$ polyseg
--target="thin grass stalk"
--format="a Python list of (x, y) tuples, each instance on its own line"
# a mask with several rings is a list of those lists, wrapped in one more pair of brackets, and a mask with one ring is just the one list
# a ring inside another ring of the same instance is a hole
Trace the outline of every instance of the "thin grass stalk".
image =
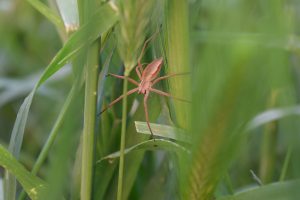
[(283, 167), (281, 171), (279, 181), (284, 181), (286, 177), (287, 171), (290, 161), (293, 149), (292, 145), (291, 144), (288, 148), (287, 153), (285, 157)]
[[(82, 142), (81, 177), (81, 185), (80, 194), (82, 200), (90, 200), (91, 198), (93, 177), (94, 165), (94, 155), (95, 123), (97, 106), (96, 105), (97, 101), (98, 69), (98, 64), (99, 40), (97, 40), (87, 48), (87, 59), (85, 69), (85, 86), (84, 109), (84, 120)], [(98, 6), (97, 1), (93, 0), (89, 1), (79, 0), (78, 2), (79, 10), (79, 14), (80, 24), (82, 25), (93, 19), (92, 18), (93, 13)]]
[[(275, 169), (276, 155), (277, 137), (278, 127), (278, 123), (279, 122), (275, 121), (266, 125), (264, 129), (262, 144), (261, 149), (260, 168), (259, 170), (260, 178), (264, 184), (270, 183), (272, 181), (273, 175)], [(277, 96), (278, 98), (278, 92), (274, 91), (272, 91), (271, 96), (269, 102), (269, 108), (272, 108), (276, 106)]]
[(66, 114), (71, 104), (78, 93), (79, 86), (76, 82), (71, 89), (71, 90), (68, 96), (56, 121), (42, 150), (38, 157), (36, 162), (32, 170), (32, 174), (36, 175), (40, 169), (43, 163), (47, 157), (52, 146), (59, 131), (59, 129), (64, 121)]
[[(36, 175), (42, 166), (49, 153), (50, 150), (53, 145), (58, 133), (61, 126), (64, 121), (66, 114), (78, 91), (79, 85), (80, 80), (77, 79), (75, 83), (73, 85), (64, 104), (60, 113), (50, 133), (48, 138), (41, 151), (32, 169), (32, 174)], [(26, 195), (25, 191), (23, 190), (20, 195), (18, 199), (21, 200), (25, 199)]]
[(99, 49), (96, 41), (89, 49), (88, 53), (88, 57), (86, 69), (86, 83), (85, 92), (84, 115), (84, 119), (82, 156), (81, 182), (81, 200), (88, 200), (91, 198), (92, 184), (93, 167), (94, 149), (94, 139), (96, 110), (97, 92), (98, 70), (98, 51)]
[(124, 162), (125, 141), (126, 126), (127, 116), (127, 94), (126, 96), (128, 86), (127, 74), (125, 72), (125, 77), (123, 88), (123, 93), (125, 96), (124, 96), (122, 104), (122, 126), (121, 133), (120, 152), (120, 159), (119, 168), (118, 183), (117, 196), (117, 200), (121, 200), (122, 199), (123, 183)]

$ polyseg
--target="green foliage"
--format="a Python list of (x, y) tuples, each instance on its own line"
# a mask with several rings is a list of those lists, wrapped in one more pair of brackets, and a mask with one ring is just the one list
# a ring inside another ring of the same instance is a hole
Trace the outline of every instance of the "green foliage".
[(0, 165), (3, 167), (15, 176), (21, 184), (24, 189), (28, 194), (30, 198), (34, 200), (41, 199), (42, 195), (46, 192), (47, 187), (46, 183), (26, 170), (10, 153), (4, 147), (0, 146), (0, 155), (1, 153), (0, 161)]
[(119, 1), (119, 6), (120, 24), (118, 28), (119, 29), (118, 33), (119, 39), (119, 45), (118, 45), (121, 58), (124, 62), (126, 72), (127, 76), (131, 70), (135, 67), (137, 60), (140, 54), (139, 50), (143, 43), (146, 34), (145, 34), (147, 30), (147, 26), (149, 22), (149, 16), (151, 13), (152, 8), (155, 1), (142, 0), (138, 1), (134, 0), (126, 0), (122, 1)]
[(284, 200), (295, 199), (299, 198), (300, 193), (298, 189), (299, 184), (299, 180), (295, 181), (294, 179), (293, 181), (291, 181), (275, 183), (268, 185), (264, 185), (266, 186), (252, 188), (246, 191), (230, 196), (218, 198), (218, 200), (248, 200), (254, 199), (261, 200), (265, 199)]
[[(23, 2), (9, 1), (4, 8), (0, 2), (0, 28), (0, 110), (0, 164), (5, 170), (4, 183), (5, 200), (25, 199), (27, 194), (31, 199), (183, 199), (245, 200), (250, 199), (298, 199), (300, 158), (296, 155), (300, 152), (299, 99), (299, 15), (300, 9), (298, 1), (260, 0), (221, 1), (213, 0), (192, 1), (182, 0), (164, 0), (72, 1), (50, 0), (48, 6), (39, 0), (29, 0)], [(188, 103), (150, 93), (148, 103), (150, 123), (154, 134), (153, 140), (146, 123), (142, 94), (131, 94), (100, 115), (101, 110), (113, 100), (137, 86), (127, 81), (128, 76), (140, 82), (134, 68), (140, 58), (143, 65), (163, 56), (164, 62), (159, 76), (190, 71), (189, 75), (171, 77), (152, 86), (193, 103)], [(126, 76), (125, 81), (112, 77), (106, 77), (107, 72)], [(143, 43), (156, 32), (152, 39), (142, 54)], [(11, 16), (16, 16), (14, 21), (10, 20)]]

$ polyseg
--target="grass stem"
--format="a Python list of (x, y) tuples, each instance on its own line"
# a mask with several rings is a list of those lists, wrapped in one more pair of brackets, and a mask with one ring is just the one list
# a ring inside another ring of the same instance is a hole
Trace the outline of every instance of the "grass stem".
[(287, 168), (288, 170), (288, 165), (289, 165), (292, 152), (292, 146), (291, 144), (288, 148), (288, 150), (284, 160), (283, 168), (282, 168), (280, 176), (279, 181), (284, 181), (285, 177), (286, 179)]
[(82, 154), (82, 159), (81, 182), (81, 200), (91, 200), (92, 182), (93, 170), (94, 148), (94, 136), (95, 128), (96, 108), (97, 92), (98, 70), (98, 43), (96, 42), (91, 45), (88, 51), (87, 63), (86, 70), (86, 79), (85, 92), (84, 115), (83, 139)]
[[(73, 85), (62, 108), (56, 121), (50, 133), (48, 138), (41, 151), (32, 169), (31, 173), (35, 175), (38, 173), (47, 157), (52, 146), (53, 145), (58, 133), (61, 126), (64, 121), (66, 114), (78, 91), (80, 82), (80, 79), (78, 78)], [(20, 194), (18, 200), (24, 200), (26, 196), (26, 194), (23, 190)]]
[(122, 124), (121, 133), (120, 152), (120, 159), (119, 168), (118, 183), (117, 196), (117, 200), (121, 200), (122, 199), (123, 181), (124, 161), (124, 158), (125, 142), (126, 124), (127, 118), (127, 95), (124, 94), (128, 93), (127, 92), (127, 86), (128, 84), (127, 75), (125, 72), (125, 78), (123, 88), (123, 93), (125, 96), (124, 96), (122, 104)]

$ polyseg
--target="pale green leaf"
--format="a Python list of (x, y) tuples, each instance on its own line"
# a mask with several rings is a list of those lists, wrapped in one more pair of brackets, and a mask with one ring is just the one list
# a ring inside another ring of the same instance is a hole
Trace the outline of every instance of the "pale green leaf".
[(299, 191), (300, 181), (298, 180), (292, 180), (294, 181), (279, 182), (255, 188), (250, 189), (236, 194), (231, 196), (223, 197), (218, 198), (217, 200), (264, 200), (268, 199), (277, 200), (294, 200), (299, 199), (300, 195), (300, 189)]
[[(158, 124), (152, 123), (150, 123), (151, 128), (154, 135), (157, 136), (163, 137), (176, 140), (178, 141), (191, 143), (191, 138), (181, 129), (176, 128), (176, 127)], [(146, 122), (135, 121), (136, 131), (139, 133), (147, 134), (151, 134)]]
[(79, 27), (79, 20), (78, 9), (77, 0), (56, 0), (58, 7), (60, 13), (64, 22), (65, 28), (66, 26), (66, 31), (69, 32), (77, 30)]
[(277, 120), (282, 119), (282, 118), (294, 115), (300, 115), (300, 106), (290, 106), (292, 107), (271, 109), (259, 114), (252, 119), (248, 125), (248, 130), (251, 130), (268, 123)]
[[(180, 153), (184, 152), (185, 153), (189, 153), (189, 151), (187, 149), (180, 145), (174, 142), (168, 140), (162, 139), (151, 139), (153, 140), (148, 140), (135, 145), (126, 149), (124, 153), (125, 155), (130, 153), (134, 151), (142, 150), (143, 151), (150, 150), (154, 151), (159, 150), (163, 150), (176, 152)], [(96, 162), (99, 163), (105, 160), (113, 161), (115, 159), (120, 157), (120, 151), (118, 151), (116, 152), (104, 157), (98, 161)]]

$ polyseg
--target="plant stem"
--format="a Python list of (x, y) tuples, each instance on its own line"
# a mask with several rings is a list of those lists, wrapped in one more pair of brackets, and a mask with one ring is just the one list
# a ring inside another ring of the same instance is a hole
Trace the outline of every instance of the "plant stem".
[(83, 138), (82, 155), (81, 183), (81, 200), (91, 200), (92, 181), (93, 169), (94, 147), (94, 132), (95, 128), (96, 106), (97, 95), (98, 65), (98, 45), (97, 41), (91, 45), (88, 51), (86, 71), (86, 75), (85, 82), (86, 80), (85, 91), (84, 116)]
[[(61, 126), (64, 121), (64, 119), (73, 99), (75, 98), (78, 91), (80, 79), (78, 78), (74, 84), (73, 85), (63, 106), (61, 111), (51, 131), (48, 138), (39, 155), (34, 165), (31, 173), (35, 175), (37, 174), (46, 158), (55, 140)], [(26, 195), (26, 194), (23, 189), (18, 199), (21, 200), (25, 199)]]
[(67, 112), (73, 100), (77, 93), (77, 88), (75, 84), (71, 89), (71, 90), (66, 100), (65, 104), (64, 104), (60, 113), (57, 119), (51, 132), (50, 133), (48, 138), (41, 152), (38, 157), (36, 162), (33, 167), (32, 172), (32, 174), (36, 175), (40, 169), (48, 154), (50, 149), (52, 146), (58, 133), (58, 131), (61, 126), (63, 122)]
[[(166, 13), (165, 23), (166, 25), (166, 38), (167, 46), (166, 53), (168, 64), (167, 72), (171, 74), (175, 73), (190, 72), (189, 61), (189, 28), (188, 5), (188, 1), (184, 0), (178, 0), (176, 1), (166, 1), (165, 11)], [(170, 106), (171, 110), (172, 120), (178, 125), (186, 130), (190, 130), (190, 113), (191, 109), (189, 104), (177, 101), (173, 101), (174, 110)], [(184, 76), (179, 78), (168, 79), (170, 93), (177, 97), (184, 98), (190, 100), (191, 98), (190, 88), (191, 88), (190, 80), (190, 76)]]
[[(124, 163), (124, 159), (125, 141), (126, 126), (127, 116), (127, 95), (125, 95), (123, 99), (122, 110), (122, 126), (121, 133), (120, 152), (120, 157), (119, 170), (118, 181), (117, 200), (121, 200), (122, 198), (123, 180)], [(125, 72), (125, 76), (123, 88), (123, 94), (126, 94), (127, 92), (127, 87), (128, 83), (127, 76), (128, 76)]]
[(285, 181), (283, 180), (287, 177), (286, 176), (287, 171), (291, 156), (292, 152), (292, 146), (291, 144), (288, 148), (288, 150), (284, 160), (283, 168), (282, 168), (280, 176), (279, 181)]
[[(264, 129), (262, 140), (261, 150), (260, 161), (259, 176), (264, 184), (272, 182), (273, 177), (275, 169), (276, 157), (276, 152), (278, 128), (278, 121), (267, 123)], [(278, 92), (274, 91), (272, 91), (270, 99), (268, 105), (269, 108), (272, 108), (276, 106), (276, 102), (278, 98)]]

